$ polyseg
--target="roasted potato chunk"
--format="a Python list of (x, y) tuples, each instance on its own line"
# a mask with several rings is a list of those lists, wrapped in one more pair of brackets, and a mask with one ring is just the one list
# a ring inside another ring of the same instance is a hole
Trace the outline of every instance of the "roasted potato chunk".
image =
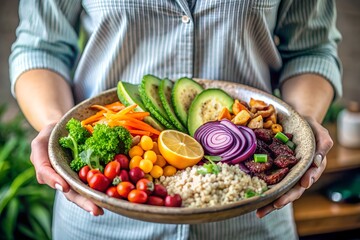
[(256, 117), (252, 119), (251, 119), (247, 126), (252, 129), (261, 128), (263, 128), (263, 117), (260, 115)]
[(246, 110), (241, 110), (232, 120), (233, 123), (237, 125), (241, 125), (246, 126), (246, 125), (251, 118), (251, 117), (250, 113)]

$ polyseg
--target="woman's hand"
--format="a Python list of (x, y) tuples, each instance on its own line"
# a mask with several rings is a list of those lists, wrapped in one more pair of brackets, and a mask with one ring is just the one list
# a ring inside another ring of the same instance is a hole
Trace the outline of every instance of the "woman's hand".
[(37, 181), (41, 184), (46, 184), (64, 193), (65, 197), (70, 201), (76, 204), (80, 207), (89, 212), (94, 216), (103, 215), (103, 210), (92, 202), (86, 198), (78, 194), (73, 190), (71, 189), (69, 184), (54, 170), (50, 162), (48, 155), (48, 144), (51, 132), (55, 125), (56, 124), (51, 124), (44, 127), (35, 138), (32, 142), (31, 147), (31, 154), (30, 159), (34, 166), (36, 173)]
[(289, 203), (299, 199), (306, 189), (310, 188), (314, 183), (318, 180), (325, 169), (327, 162), (326, 158), (326, 154), (329, 152), (333, 145), (333, 142), (331, 138), (327, 129), (326, 129), (319, 123), (314, 119), (310, 118), (306, 118), (314, 133), (315, 138), (316, 142), (316, 147), (314, 161), (312, 165), (305, 173), (297, 184), (291, 189), (274, 202), (268, 205), (257, 210), (257, 215), (260, 219), (265, 216), (274, 210), (280, 209)]

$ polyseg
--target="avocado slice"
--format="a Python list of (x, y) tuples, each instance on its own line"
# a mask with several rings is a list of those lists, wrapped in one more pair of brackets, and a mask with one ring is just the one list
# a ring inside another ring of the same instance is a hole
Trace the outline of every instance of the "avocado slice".
[(234, 99), (224, 91), (220, 89), (216, 88), (210, 88), (203, 91), (197, 95), (191, 104), (189, 109), (188, 116), (188, 130), (190, 135), (193, 136), (198, 127), (207, 122), (211, 121), (215, 121), (220, 113), (225, 106), (232, 113), (232, 107)]
[(161, 81), (160, 79), (152, 75), (149, 74), (144, 76), (138, 90), (142, 101), (144, 103), (145, 107), (151, 114), (154, 117), (163, 125), (167, 128), (170, 129), (177, 129), (171, 123), (167, 115), (165, 110), (162, 105), (159, 95), (159, 88)]
[(195, 97), (201, 92), (205, 89), (199, 84), (192, 79), (190, 78), (184, 77), (179, 79), (175, 82), (175, 83), (172, 90), (172, 97), (171, 99), (175, 114), (179, 119), (183, 125), (187, 127), (188, 121), (187, 122), (188, 116), (188, 112), (190, 105)]
[[(147, 111), (142, 101), (138, 91), (138, 85), (125, 82), (119, 81), (117, 87), (117, 94), (119, 99), (125, 106), (129, 106), (135, 104), (139, 105), (133, 110), (139, 112), (143, 112)], [(151, 116), (144, 117), (144, 121), (160, 131), (165, 130), (165, 128), (161, 123)]]
[(168, 117), (168, 118), (171, 122), (178, 130), (182, 132), (187, 133), (187, 128), (184, 127), (177, 117), (174, 111), (171, 100), (172, 89), (174, 84), (171, 80), (167, 79), (162, 79), (159, 88), (159, 96), (163, 107)]

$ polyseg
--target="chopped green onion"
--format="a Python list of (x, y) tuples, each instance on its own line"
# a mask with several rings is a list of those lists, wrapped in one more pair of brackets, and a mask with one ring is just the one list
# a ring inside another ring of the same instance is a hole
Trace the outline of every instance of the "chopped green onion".
[(277, 134), (276, 132), (275, 138), (276, 138), (281, 141), (281, 142), (286, 143), (290, 140), (289, 139), (284, 133), (280, 132), (278, 132)]
[(258, 163), (263, 163), (267, 162), (268, 157), (267, 154), (254, 154), (254, 161)]
[(197, 170), (198, 173), (204, 175), (209, 173), (210, 174), (217, 174), (221, 171), (221, 167), (213, 162), (216, 161), (221, 161), (221, 157), (217, 156), (211, 156), (205, 155), (207, 156), (203, 156), (210, 162), (202, 165), (200, 169)]
[(222, 160), (222, 157), (220, 156), (216, 156), (204, 155), (204, 158), (210, 161), (217, 162)]
[(247, 189), (245, 193), (245, 198), (250, 198), (255, 196), (258, 194), (256, 192), (250, 189)]
[(290, 140), (286, 142), (286, 144), (291, 150), (295, 150), (296, 146), (296, 144)]

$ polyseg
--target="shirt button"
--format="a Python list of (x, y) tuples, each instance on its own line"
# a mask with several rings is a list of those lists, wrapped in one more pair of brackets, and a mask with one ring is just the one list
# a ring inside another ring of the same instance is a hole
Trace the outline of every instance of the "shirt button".
[(274, 42), (276, 46), (279, 46), (280, 44), (280, 38), (279, 37), (275, 35), (274, 38)]
[(188, 16), (184, 15), (182, 17), (182, 22), (185, 23), (189, 23), (190, 22), (190, 18)]

